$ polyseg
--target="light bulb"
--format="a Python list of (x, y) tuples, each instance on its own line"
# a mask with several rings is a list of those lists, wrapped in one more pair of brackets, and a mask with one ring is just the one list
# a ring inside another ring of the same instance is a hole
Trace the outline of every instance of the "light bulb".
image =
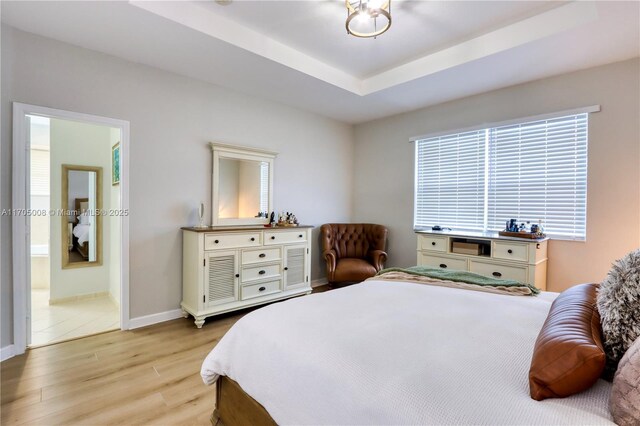
[(367, 12), (358, 12), (357, 20), (359, 23), (363, 23), (367, 22), (370, 17)]

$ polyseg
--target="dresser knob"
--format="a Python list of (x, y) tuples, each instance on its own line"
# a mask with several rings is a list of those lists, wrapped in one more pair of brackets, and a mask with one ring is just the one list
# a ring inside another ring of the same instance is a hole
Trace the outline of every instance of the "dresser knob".
[(508, 249), (507, 251), (510, 255), (511, 253), (512, 255), (513, 251), (512, 249)]
[(260, 270), (259, 273), (261, 275), (265, 274), (267, 272), (264, 270)]
[(287, 271), (288, 269), (288, 267), (284, 267), (284, 270)]
[(271, 236), (271, 240), (275, 240), (275, 236)]
[(433, 247), (434, 246), (436, 245), (436, 242), (433, 242), (431, 243)]
[(262, 286), (264, 287), (260, 287), (259, 290), (261, 292), (266, 290), (266, 287)]
[(255, 241), (255, 239), (256, 238), (252, 237), (251, 236), (250, 241), (254, 242), (252, 241)]
[(267, 255), (264, 253), (263, 253), (259, 254), (260, 259), (261, 258), (263, 258)]
[(303, 234), (299, 234), (299, 236), (297, 237), (302, 238), (303, 236)]
[(445, 264), (440, 264), (439, 266), (442, 268), (447, 268), (447, 265)]
[(499, 272), (493, 272), (492, 275), (496, 277), (500, 277), (503, 275)]
[(240, 275), (239, 274), (235, 274), (235, 277), (238, 278), (239, 278)]

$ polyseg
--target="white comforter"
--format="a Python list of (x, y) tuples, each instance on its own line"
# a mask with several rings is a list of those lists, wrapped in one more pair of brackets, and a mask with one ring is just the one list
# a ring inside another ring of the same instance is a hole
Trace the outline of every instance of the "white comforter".
[(73, 230), (73, 235), (77, 237), (78, 238), (78, 242), (79, 244), (83, 244), (91, 239), (91, 226), (87, 224), (76, 224)]
[(220, 374), (230, 377), (263, 406), (278, 424), (613, 424), (607, 408), (610, 385), (602, 380), (586, 392), (569, 398), (534, 401), (529, 397), (528, 374), (533, 346), (555, 294), (544, 293), (538, 297), (509, 296), (402, 282), (367, 281), (361, 284), (271, 305), (248, 314), (235, 324), (205, 359), (201, 373), (206, 384), (213, 384)]

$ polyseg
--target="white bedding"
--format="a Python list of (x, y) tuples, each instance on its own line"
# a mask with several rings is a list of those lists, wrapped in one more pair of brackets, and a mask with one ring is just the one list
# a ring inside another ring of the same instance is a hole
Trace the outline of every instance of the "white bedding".
[(528, 374), (534, 343), (556, 293), (544, 293), (537, 297), (511, 296), (401, 282), (385, 282), (376, 280), (340, 289), (273, 304), (246, 315), (235, 324), (205, 359), (201, 372), (204, 382), (212, 385), (220, 374), (230, 377), (266, 409), (278, 424), (604, 424), (613, 424), (607, 408), (610, 384), (601, 380), (589, 390), (569, 398), (534, 401), (529, 397)]
[(90, 240), (91, 232), (91, 226), (87, 224), (76, 224), (73, 230), (73, 235), (77, 237), (78, 239), (79, 244), (82, 244)]

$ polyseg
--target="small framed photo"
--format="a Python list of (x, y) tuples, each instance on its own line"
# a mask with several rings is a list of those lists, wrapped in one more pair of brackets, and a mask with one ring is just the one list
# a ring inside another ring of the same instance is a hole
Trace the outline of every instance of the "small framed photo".
[(120, 141), (112, 147), (112, 185), (114, 186), (119, 185), (120, 181)]

